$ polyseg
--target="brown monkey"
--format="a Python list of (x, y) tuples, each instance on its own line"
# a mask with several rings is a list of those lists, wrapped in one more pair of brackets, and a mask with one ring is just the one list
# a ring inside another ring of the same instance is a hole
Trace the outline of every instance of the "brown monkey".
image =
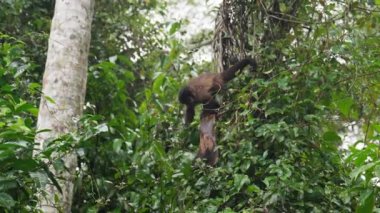
[(197, 156), (197, 158), (204, 159), (206, 159), (206, 161), (209, 165), (214, 166), (215, 166), (218, 160), (218, 157), (219, 153), (217, 148), (215, 133), (214, 129), (216, 117), (216, 114), (209, 114), (207, 115), (203, 114), (201, 118), (200, 127), (200, 139), (199, 148)]
[(242, 70), (246, 66), (250, 64), (255, 71), (257, 67), (256, 60), (249, 58), (247, 58), (240, 61), (236, 64), (220, 73), (206, 73), (199, 76), (195, 78), (190, 80), (188, 84), (180, 90), (179, 95), (179, 101), (183, 104), (187, 105), (185, 115), (185, 123), (188, 124), (192, 122), (195, 113), (194, 109), (197, 104), (203, 104), (203, 113), (216, 113), (216, 111), (219, 107), (219, 103), (215, 99), (214, 95), (218, 92), (223, 88), (224, 84), (233, 79), (238, 71)]

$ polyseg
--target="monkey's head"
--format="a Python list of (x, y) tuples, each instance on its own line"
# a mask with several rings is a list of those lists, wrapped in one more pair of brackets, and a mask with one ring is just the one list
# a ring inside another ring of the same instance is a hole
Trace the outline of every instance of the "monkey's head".
[(194, 100), (193, 95), (189, 88), (186, 86), (187, 87), (183, 87), (180, 91), (179, 94), (178, 99), (180, 102), (180, 103), (188, 105), (192, 105), (194, 104)]

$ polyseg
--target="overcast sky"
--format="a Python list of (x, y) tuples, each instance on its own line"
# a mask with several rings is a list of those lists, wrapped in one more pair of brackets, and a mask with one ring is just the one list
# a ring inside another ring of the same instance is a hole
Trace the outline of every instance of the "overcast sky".
[[(179, 21), (184, 19), (188, 19), (188, 24), (182, 27), (187, 30), (183, 35), (179, 35), (181, 39), (188, 40), (194, 35), (198, 34), (204, 30), (214, 30), (214, 22), (216, 15), (218, 7), (223, 0), (178, 0), (180, 1), (171, 0), (169, 4), (167, 17), (168, 21)], [(203, 61), (212, 61), (212, 50), (210, 46), (207, 46), (200, 49), (200, 50), (193, 54), (194, 62), (200, 63)]]

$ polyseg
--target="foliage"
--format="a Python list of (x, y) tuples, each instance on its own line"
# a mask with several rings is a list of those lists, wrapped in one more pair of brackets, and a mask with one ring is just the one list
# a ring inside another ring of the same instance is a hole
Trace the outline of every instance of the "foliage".
[[(209, 64), (196, 65), (190, 62), (188, 48), (174, 36), (184, 27), (179, 23), (161, 23), (150, 20), (147, 15), (154, 12), (165, 13), (165, 4), (155, 1), (121, 1), (111, 4), (107, 1), (98, 1), (93, 27), (87, 96), (86, 115), (81, 119), (79, 131), (70, 133), (52, 142), (42, 155), (33, 159), (31, 155), (40, 86), (35, 79), (40, 81), (45, 55), (49, 21), (52, 14), (52, 1), (18, 1), (3, 3), (7, 7), (0, 7), (0, 25), (3, 30), (17, 40), (2, 34), (0, 38), (0, 209), (7, 211), (35, 211), (35, 195), (41, 183), (54, 179), (47, 170), (42, 172), (43, 165), (39, 160), (47, 157), (57, 170), (64, 169), (58, 156), (74, 150), (79, 160), (74, 199), (73, 212), (99, 211), (128, 212), (366, 212), (379, 211), (380, 196), (379, 189), (380, 166), (379, 151), (379, 53), (378, 6), (357, 2), (303, 1), (292, 24), (292, 31), (282, 29), (253, 1), (233, 1), (236, 7), (243, 6), (247, 11), (244, 24), (255, 24), (254, 31), (248, 26), (247, 35), (250, 42), (270, 32), (282, 34), (245, 50), (258, 57), (260, 66), (258, 73), (246, 71), (228, 85), (223, 97), (217, 128), (220, 159), (217, 167), (212, 168), (195, 158), (199, 139), (196, 120), (188, 129), (182, 125), (180, 106), (177, 101), (177, 92), (188, 76), (210, 68)], [(347, 151), (340, 149), (346, 124), (355, 121), (363, 130), (363, 137)], [(279, 1), (281, 11), (291, 11), (291, 1)], [(274, 1), (265, 1), (265, 5), (269, 12)], [(58, 155), (52, 156), (54, 150)], [(35, 15), (43, 11), (41, 16)]]
[(27, 79), (23, 78), (24, 74), (30, 71), (33, 66), (33, 62), (29, 61), (25, 56), (25, 48), (24, 44), (9, 36), (0, 33), (0, 38), (1, 42), (0, 47), (0, 144), (0, 211), (18, 210), (29, 211), (34, 208), (35, 203), (34, 199), (34, 195), (37, 185), (34, 177), (37, 170), (40, 166), (39, 162), (32, 158), (33, 140), (34, 140), (35, 118), (37, 116), (38, 110), (33, 102), (26, 101), (23, 97), (34, 94), (41, 86), (36, 83), (27, 83)]
[[(32, 82), (37, 82), (41, 81), (46, 59), (47, 47), (47, 41), (49, 34), (51, 19), (53, 15), (54, 7), (54, 1), (50, 0), (15, 0), (11, 1), (0, 1), (0, 32), (14, 37), (23, 42), (27, 48), (24, 49), (24, 56), (34, 62), (33, 72), (25, 73), (25, 78), (30, 80)], [(35, 101), (36, 97), (33, 98)]]

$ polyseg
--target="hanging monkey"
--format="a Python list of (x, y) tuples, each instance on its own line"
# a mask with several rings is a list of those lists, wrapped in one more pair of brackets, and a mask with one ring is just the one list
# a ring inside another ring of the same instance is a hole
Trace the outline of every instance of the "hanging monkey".
[(224, 84), (236, 77), (236, 73), (241, 70), (248, 65), (250, 65), (254, 71), (257, 69), (257, 64), (255, 60), (250, 58), (247, 58), (240, 61), (231, 67), (225, 70), (220, 73), (206, 73), (199, 76), (195, 78), (190, 80), (188, 84), (180, 90), (178, 99), (181, 103), (186, 105), (185, 119), (185, 123), (188, 124), (192, 122), (194, 117), (195, 111), (194, 107), (198, 104), (203, 104), (203, 109), (202, 116), (206, 113), (216, 113), (220, 105), (215, 98), (215, 94), (219, 92), (223, 88)]

